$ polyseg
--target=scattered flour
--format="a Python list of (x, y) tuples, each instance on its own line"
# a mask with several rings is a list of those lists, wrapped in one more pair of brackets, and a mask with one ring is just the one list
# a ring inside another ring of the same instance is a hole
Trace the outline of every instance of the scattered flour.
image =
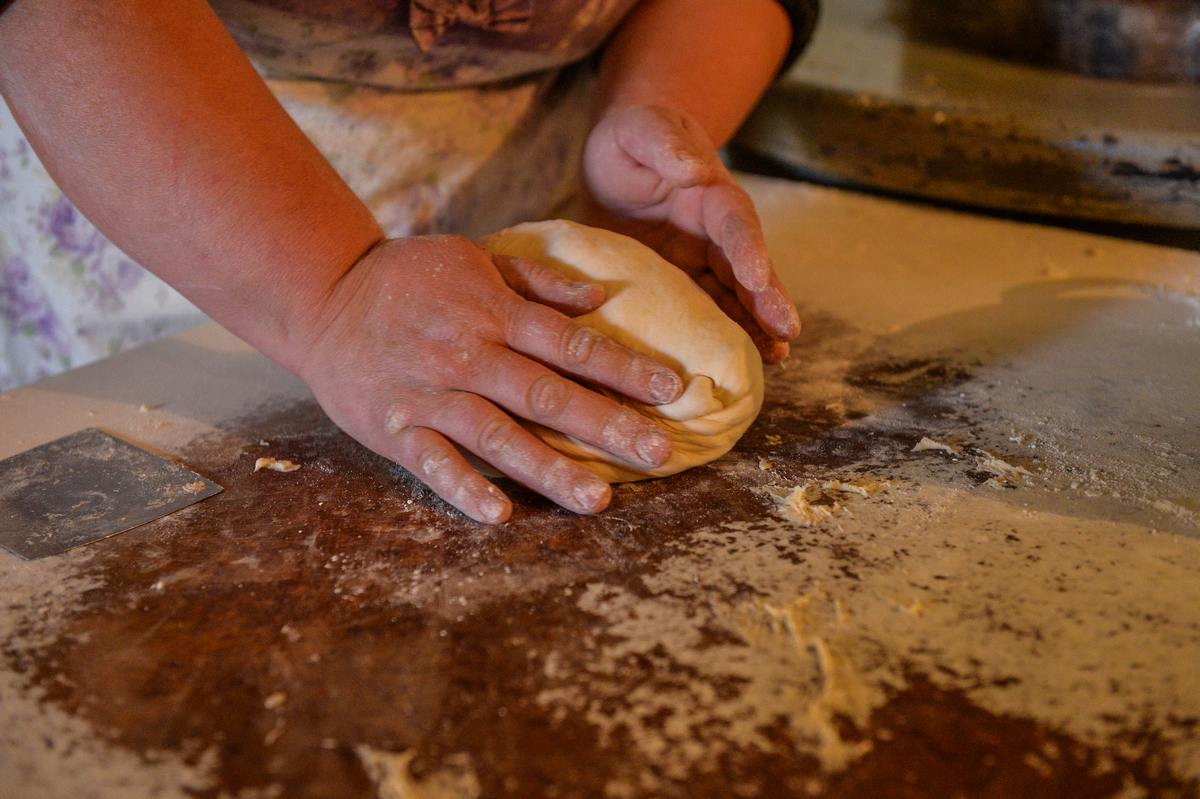
[(416, 754), (415, 750), (394, 753), (376, 749), (364, 744), (356, 747), (356, 751), (367, 773), (375, 784), (378, 799), (478, 799), (482, 791), (480, 783), (465, 752), (445, 758), (442, 769), (431, 774), (422, 780), (417, 780), (411, 773), (409, 767)]
[(939, 450), (956, 455), (962, 452), (960, 448), (925, 437), (924, 436), (910, 451), (915, 452), (933, 450)]
[(985, 451), (977, 459), (977, 469), (994, 475), (983, 484), (995, 489), (1015, 488), (1027, 484), (1028, 479), (1032, 477), (1032, 473), (1023, 467), (1019, 466), (1014, 466)]
[(786, 493), (770, 493), (776, 502), (779, 512), (787, 519), (803, 526), (812, 526), (828, 520), (841, 510), (841, 504), (837, 502), (830, 504), (813, 504), (819, 499), (825, 499), (818, 486), (811, 483), (806, 483)]
[(848, 482), (835, 480), (823, 482), (808, 482), (790, 489), (770, 488), (766, 491), (775, 501), (778, 511), (785, 519), (807, 527), (816, 525), (829, 520), (846, 508), (846, 495), (851, 493), (865, 498), (887, 487), (888, 483), (869, 479), (858, 479)]
[[(191, 759), (175, 752), (135, 752), (108, 742), (90, 723), (67, 714), (50, 702), (41, 702), (41, 690), (25, 688), (22, 675), (7, 669), (0, 670), (0, 752), (4, 753), (1, 771), (7, 780), (16, 780), (22, 799), (57, 799), (64, 796), (85, 797), (141, 796), (162, 799), (182, 799), (211, 791), (216, 783), (212, 776), (217, 765), (215, 748), (193, 753)], [(65, 616), (85, 592), (103, 587), (99, 580), (74, 576), (79, 564), (91, 556), (84, 548), (52, 558), (26, 562), (9, 557), (0, 562), (0, 579), (10, 601), (0, 605), (0, 629), (4, 629), (6, 656), (20, 660), (26, 653), (59, 637)], [(27, 607), (38, 607), (35, 624), (26, 627)], [(5, 792), (13, 787), (11, 783), (0, 789), (0, 796), (15, 795)]]
[[(601, 646), (578, 658), (562, 652), (537, 700), (546, 708), (582, 713), (599, 731), (601, 745), (619, 736), (633, 744), (628, 771), (613, 784), (613, 797), (630, 786), (653, 792), (647, 781), (684, 778), (734, 748), (778, 749), (762, 732), (783, 720), (793, 745), (831, 770), (843, 769), (870, 746), (841, 736), (845, 723), (860, 729), (912, 670), (948, 690), (961, 690), (989, 712), (1030, 718), (1097, 746), (1128, 747), (1129, 731), (1153, 729), (1171, 753), (1171, 767), (1184, 779), (1200, 778), (1200, 733), (1171, 721), (1200, 716), (1200, 672), (1192, 667), (1200, 638), (1200, 542), (1131, 525), (1034, 512), (959, 489), (891, 485), (888, 502), (862, 502), (835, 527), (815, 528), (793, 520), (727, 524), (695, 532), (681, 553), (663, 562), (638, 588), (592, 582), (578, 599), (578, 607), (598, 618)], [(663, 676), (682, 670), (690, 679), (645, 680), (646, 667)], [(801, 491), (845, 493), (811, 483)]]
[(1157, 510), (1170, 514), (1184, 520), (1195, 524), (1200, 523), (1200, 514), (1176, 502), (1164, 499), (1159, 499), (1152, 501), (1151, 506)]

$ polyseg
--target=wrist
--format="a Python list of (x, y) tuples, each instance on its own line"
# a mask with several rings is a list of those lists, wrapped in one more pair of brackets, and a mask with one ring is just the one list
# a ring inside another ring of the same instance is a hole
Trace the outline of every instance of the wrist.
[[(726, 143), (776, 76), (794, 37), (788, 12), (775, 0), (642, 0), (628, 16), (605, 49), (601, 63), (594, 119), (599, 119), (612, 110), (635, 105), (659, 106), (683, 111), (699, 121), (718, 148)], [(697, 55), (696, 43), (703, 43), (703, 55)]]
[(338, 311), (339, 298), (345, 295), (344, 284), (351, 280), (355, 269), (384, 239), (383, 231), (370, 219), (371, 224), (350, 225), (341, 229), (338, 236), (308, 241), (308, 250), (300, 254), (293, 248), (280, 248), (282, 257), (246, 259), (247, 268), (238, 271), (238, 280), (215, 286), (180, 286), (180, 291), (221, 325), (283, 367), (303, 378), (311, 360), (311, 354)]

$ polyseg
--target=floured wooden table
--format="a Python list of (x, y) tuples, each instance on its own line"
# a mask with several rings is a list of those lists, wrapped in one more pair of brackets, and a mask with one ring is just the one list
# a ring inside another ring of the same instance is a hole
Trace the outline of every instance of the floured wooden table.
[[(1200, 509), (1200, 256), (1193, 253), (927, 209), (765, 179), (749, 179), (783, 278), (801, 306), (805, 329), (787, 366), (769, 368), (765, 412), (729, 457), (673, 478), (619, 487), (607, 513), (582, 519), (521, 491), (513, 520), (493, 529), (468, 522), (402, 472), (340, 434), (298, 381), (212, 326), (0, 396), (0, 458), (93, 425), (163, 454), (224, 486), (224, 493), (132, 531), (41, 561), (0, 558), (0, 795), (6, 797), (688, 797), (1193, 797), (1200, 794)], [(260, 456), (295, 461), (298, 472), (252, 471)]]

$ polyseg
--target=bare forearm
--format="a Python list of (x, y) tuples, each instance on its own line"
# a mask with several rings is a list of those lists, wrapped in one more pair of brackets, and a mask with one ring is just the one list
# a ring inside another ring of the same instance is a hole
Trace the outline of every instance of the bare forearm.
[(0, 19), (0, 87), (28, 139), (64, 192), (97, 227), (132, 257), (170, 283), (222, 324), (289, 367), (304, 314), (382, 234), (366, 209), (282, 109), (203, 0), (26, 0), (14, 4)]
[(504, 521), (512, 507), (497, 487), (470, 468), (455, 443), (561, 505), (585, 514), (603, 509), (612, 493), (598, 476), (542, 443), (508, 414), (517, 415), (604, 449), (623, 461), (657, 467), (671, 457), (671, 443), (651, 421), (557, 372), (569, 374), (647, 403), (673, 402), (683, 387), (670, 368), (585, 330), (550, 305), (589, 310), (598, 304), (597, 289), (544, 274), (554, 271), (499, 258), (459, 236), (431, 236), (386, 240), (369, 213), (280, 108), (203, 0), (20, 0), (0, 20), (0, 88), (50, 172), (80, 209), (121, 248), (177, 287), (225, 326), (305, 379), (330, 417), (357, 440), (406, 467), (463, 511), (484, 522)]
[(732, 136), (777, 73), (790, 43), (790, 27), (786, 13), (774, 0), (643, 0), (624, 22), (603, 55), (595, 118), (634, 105), (659, 105), (683, 111), (699, 121), (718, 148)]

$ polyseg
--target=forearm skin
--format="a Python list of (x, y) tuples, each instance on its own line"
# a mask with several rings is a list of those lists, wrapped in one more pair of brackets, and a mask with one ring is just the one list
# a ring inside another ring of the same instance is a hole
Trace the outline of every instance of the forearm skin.
[(22, 0), (0, 17), (0, 89), (28, 140), (66, 196), (119, 248), (170, 284), (225, 327), (295, 372), (323, 313), (322, 302), (342, 275), (384, 236), (372, 216), (288, 116), (204, 0)]

